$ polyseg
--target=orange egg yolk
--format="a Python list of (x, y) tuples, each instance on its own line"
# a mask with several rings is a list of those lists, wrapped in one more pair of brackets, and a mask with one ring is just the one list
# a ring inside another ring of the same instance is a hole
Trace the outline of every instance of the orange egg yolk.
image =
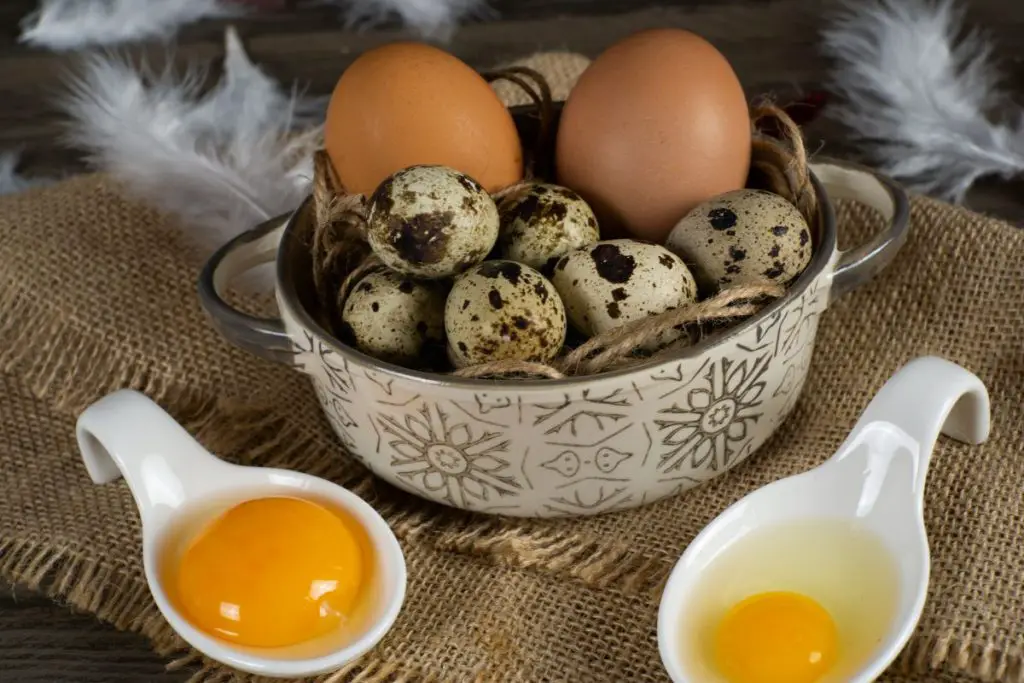
[(813, 683), (828, 671), (835, 662), (838, 654), (838, 638), (836, 626), (828, 612), (812, 599), (793, 592), (769, 592), (750, 596), (732, 607), (719, 624), (714, 639), (714, 657), (720, 672), (732, 683)]
[(310, 501), (285, 497), (271, 497), (248, 501), (230, 509), (207, 526), (188, 546), (178, 561), (173, 585), (180, 610), (195, 627), (207, 633), (241, 645), (259, 647), (282, 647), (313, 639), (338, 627), (356, 610), (369, 575), (371, 558), (364, 532), (357, 522)]

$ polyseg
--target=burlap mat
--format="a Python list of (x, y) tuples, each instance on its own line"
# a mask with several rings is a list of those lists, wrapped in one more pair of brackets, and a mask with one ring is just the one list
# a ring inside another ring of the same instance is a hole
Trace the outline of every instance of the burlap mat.
[[(666, 502), (630, 512), (580, 520), (538, 521), (474, 517), (427, 504), (378, 482), (344, 454), (320, 413), (312, 390), (300, 375), (236, 351), (212, 332), (195, 299), (196, 262), (165, 219), (124, 199), (104, 176), (88, 176), (0, 201), (0, 515), (0, 576), (37, 587), (118, 627), (143, 632), (160, 652), (197, 667), (196, 681), (234, 681), (233, 672), (191, 655), (156, 611), (142, 578), (137, 516), (124, 483), (94, 487), (79, 462), (71, 428), (79, 409), (113, 388), (140, 388), (165, 406), (212, 450), (237, 461), (293, 467), (328, 477), (360, 493), (389, 519), (407, 554), (410, 580), (406, 605), (395, 627), (376, 650), (328, 680), (389, 681), (664, 681), (656, 647), (656, 613), (661, 584), (686, 543), (723, 508), (757, 486), (819, 463), (835, 450), (879, 386), (905, 361), (922, 354), (940, 354), (978, 373), (989, 387), (994, 408), (992, 440), (980, 448), (940, 441), (927, 487), (927, 521), (933, 557), (932, 581), (924, 617), (888, 681), (1024, 680), (1024, 462), (1019, 431), (1024, 422), (1024, 314), (1020, 305), (1024, 279), (1024, 236), (1006, 224), (926, 199), (914, 199), (912, 236), (897, 261), (876, 281), (838, 302), (822, 318), (812, 370), (799, 406), (770, 443), (735, 472)], [(844, 242), (856, 242), (881, 228), (862, 207), (842, 206), (840, 218)]]

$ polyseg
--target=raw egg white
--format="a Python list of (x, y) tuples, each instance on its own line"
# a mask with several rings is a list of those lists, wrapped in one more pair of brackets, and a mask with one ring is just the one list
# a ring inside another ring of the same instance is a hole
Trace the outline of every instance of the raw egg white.
[(866, 663), (888, 634), (898, 603), (898, 567), (881, 540), (870, 532), (848, 521), (816, 520), (782, 524), (752, 533), (728, 548), (707, 567), (690, 603), (681, 615), (684, 658), (698, 664), (699, 681), (710, 683), (844, 683)]

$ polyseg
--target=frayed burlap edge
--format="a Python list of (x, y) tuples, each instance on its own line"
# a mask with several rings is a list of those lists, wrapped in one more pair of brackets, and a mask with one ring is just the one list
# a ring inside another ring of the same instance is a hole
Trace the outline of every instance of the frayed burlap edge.
[(663, 562), (630, 550), (626, 545), (584, 537), (566, 537), (566, 533), (524, 519), (518, 527), (515, 521), (497, 517), (482, 517), (451, 509), (440, 519), (437, 505), (408, 496), (381, 496), (379, 489), (386, 486), (360, 465), (345, 466), (338, 454), (341, 447), (327, 429), (311, 435), (278, 414), (272, 406), (249, 406), (217, 399), (163, 380), (145, 368), (130, 368), (106, 345), (94, 344), (75, 329), (72, 321), (55, 320), (52, 313), (16, 289), (0, 296), (0, 310), (9, 313), (0, 324), (0, 371), (17, 375), (34, 396), (63, 411), (76, 413), (104, 394), (126, 387), (141, 391), (159, 403), (172, 406), (176, 417), (210, 450), (219, 454), (242, 453), (245, 461), (267, 466), (282, 466), (329, 478), (371, 502), (388, 520), (401, 540), (423, 542), (430, 538), (437, 549), (484, 556), (507, 566), (561, 573), (595, 587), (615, 586), (627, 592), (658, 591), (666, 568)]
[[(285, 466), (330, 478), (358, 494), (379, 509), (403, 542), (478, 557), (512, 568), (551, 573), (592, 587), (657, 597), (672, 565), (667, 559), (640, 554), (623, 545), (591, 538), (569, 537), (561, 530), (510, 525), (509, 519), (476, 517), (454, 511), (439, 521), (436, 506), (406, 497), (399, 500), (378, 496), (378, 480), (355, 466), (339, 473), (338, 443), (303, 432), (269, 408), (227, 403), (156, 375), (150, 368), (129, 366), (109, 345), (96, 343), (77, 329), (76, 321), (61, 317), (9, 281), (0, 293), (0, 371), (17, 375), (33, 395), (62, 411), (77, 412), (101, 395), (122, 388), (133, 388), (174, 409), (186, 428), (215, 452), (243, 452), (248, 460), (271, 466)], [(182, 655), (169, 665), (175, 667), (200, 664), (190, 683), (239, 680), (238, 675), (187, 650), (156, 609), (144, 581), (126, 577), (122, 571), (75, 550), (48, 547), (43, 539), (0, 538), (0, 577), (24, 585), (93, 615), (117, 628), (147, 636), (160, 656)], [(945, 637), (913, 638), (894, 667), (909, 673), (927, 673), (941, 668), (966, 673), (985, 681), (1024, 681), (1024, 654), (966, 640), (950, 631)], [(340, 671), (317, 680), (328, 682), (392, 683), (443, 680), (429, 671), (408, 671), (371, 653)], [(210, 440), (213, 425), (219, 435)], [(253, 683), (261, 678), (241, 677)]]
[[(425, 545), (439, 550), (481, 557), (509, 567), (557, 573), (595, 587), (613, 586), (625, 592), (657, 594), (669, 566), (614, 544), (589, 539), (567, 538), (563, 532), (538, 529), (508, 528), (509, 520), (476, 517), (456, 511), (439, 523), (436, 505), (408, 497), (381, 499), (378, 481), (359, 466), (343, 467), (333, 437), (306, 433), (269, 408), (220, 401), (163, 379), (146, 368), (130, 367), (109, 345), (92, 343), (71, 320), (58, 318), (41, 301), (26, 295), (14, 284), (7, 291), (0, 293), (0, 372), (17, 375), (32, 395), (63, 412), (76, 413), (98, 397), (123, 387), (139, 390), (163, 405), (170, 405), (186, 429), (215, 453), (242, 453), (244, 460), (270, 466), (284, 466), (332, 479), (371, 502), (386, 517), (402, 543)], [(191, 683), (226, 680), (239, 676), (187, 649), (159, 613), (143, 580), (126, 576), (124, 572), (73, 548), (53, 549), (44, 539), (0, 538), (0, 576), (91, 614), (119, 629), (136, 632), (149, 639), (159, 656), (175, 658), (170, 667), (201, 665)], [(440, 679), (428, 671), (407, 672), (371, 653), (343, 670), (319, 680), (373, 683)], [(241, 677), (255, 683), (260, 677)]]
[(92, 614), (100, 620), (121, 630), (137, 632), (145, 636), (160, 656), (167, 657), (184, 650), (186, 646), (162, 617), (149, 595), (148, 587), (144, 579), (126, 576), (119, 568), (106, 566), (102, 560), (91, 558), (76, 550), (51, 548), (43, 539), (15, 539), (0, 540), (0, 577)]
[[(168, 660), (168, 670), (197, 667), (188, 681), (195, 683), (244, 680), (253, 683), (275, 680), (234, 672), (192, 650), (174, 631), (159, 612), (144, 578), (128, 575), (122, 568), (109, 566), (101, 559), (93, 558), (76, 548), (53, 548), (44, 538), (20, 538), (16, 537), (0, 539), (0, 578), (14, 584), (19, 584), (78, 610), (85, 611), (117, 629), (137, 633), (148, 639), (156, 654)], [(346, 681), (365, 683), (405, 683), (433, 679), (428, 672), (419, 671), (411, 672), (392, 662), (384, 661), (377, 653), (371, 653), (338, 671), (316, 678), (322, 683), (339, 683)], [(183, 426), (201, 439), (209, 427), (222, 422), (215, 407), (202, 412)], [(282, 460), (301, 451), (307, 443), (293, 441)], [(289, 434), (285, 432), (270, 446), (278, 446), (288, 441)]]
[[(72, 550), (59, 550), (49, 547), (41, 540), (12, 539), (0, 543), (0, 577), (18, 583), (49, 597), (90, 613), (100, 620), (120, 630), (138, 633), (148, 639), (157, 654), (168, 659), (168, 670), (198, 667), (189, 679), (190, 683), (209, 683), (238, 680), (238, 674), (191, 651), (164, 619), (149, 595), (149, 588), (144, 580), (125, 576), (124, 572)], [(432, 679), (428, 672), (410, 672), (372, 653), (340, 670), (317, 678), (322, 683), (339, 683), (346, 681), (365, 683), (408, 683)], [(253, 683), (274, 680), (249, 675), (244, 679)]]
[[(198, 666), (188, 683), (226, 683), (239, 680), (240, 675), (190, 650), (165, 621), (150, 597), (146, 581), (125, 576), (124, 572), (73, 550), (48, 548), (44, 540), (11, 539), (0, 542), (0, 576), (13, 583), (18, 583), (77, 609), (87, 611), (100, 620), (118, 629), (137, 633), (147, 638), (158, 655), (167, 659), (169, 671)], [(988, 646), (982, 647), (951, 634), (945, 637), (912, 640), (894, 667), (901, 672), (923, 674), (951, 663), (955, 670), (973, 675), (984, 681), (1019, 680), (1021, 676), (1021, 658)], [(411, 671), (371, 653), (339, 670), (315, 679), (320, 683), (386, 683), (443, 682), (436, 674), (420, 669)], [(274, 680), (256, 676), (243, 676), (248, 683), (262, 683)], [(658, 575), (666, 567), (652, 567)]]

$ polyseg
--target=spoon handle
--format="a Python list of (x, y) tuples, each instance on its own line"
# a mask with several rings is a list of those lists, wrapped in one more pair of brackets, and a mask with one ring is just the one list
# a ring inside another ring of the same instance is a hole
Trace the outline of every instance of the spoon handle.
[(191, 496), (204, 493), (227, 475), (234, 467), (210, 454), (189, 433), (158, 405), (142, 393), (131, 390), (120, 390), (104, 397), (90, 406), (79, 416), (76, 426), (76, 436), (83, 461), (92, 480), (98, 484), (109, 483), (123, 476), (138, 506), (143, 525), (159, 525)]
[(988, 439), (990, 428), (990, 403), (987, 389), (977, 376), (960, 366), (939, 357), (926, 356), (912, 360), (889, 379), (868, 405), (847, 440), (848, 444), (856, 443), (865, 430), (879, 423), (885, 423), (903, 432), (901, 441), (915, 443), (918, 451), (914, 488), (919, 495), (923, 492), (930, 456), (940, 433), (959, 441), (977, 445)]

